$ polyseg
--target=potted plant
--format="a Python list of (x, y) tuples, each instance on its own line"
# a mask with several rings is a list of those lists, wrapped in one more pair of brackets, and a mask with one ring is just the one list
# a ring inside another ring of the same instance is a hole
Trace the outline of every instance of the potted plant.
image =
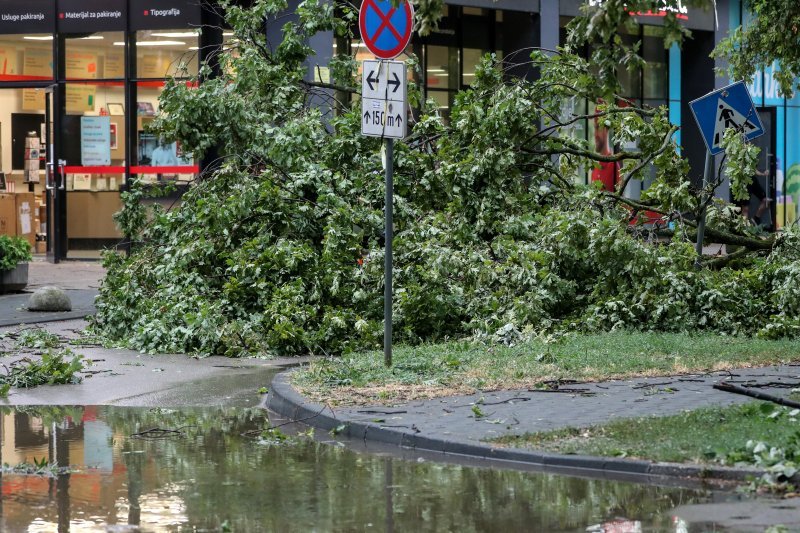
[(32, 259), (30, 243), (25, 239), (20, 237), (11, 237), (4, 235), (0, 235), (0, 294), (24, 289), (28, 282), (28, 262)]

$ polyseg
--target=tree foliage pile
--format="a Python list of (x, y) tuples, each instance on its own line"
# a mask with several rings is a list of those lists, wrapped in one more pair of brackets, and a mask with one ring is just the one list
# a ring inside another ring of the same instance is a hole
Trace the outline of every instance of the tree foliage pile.
[[(504, 79), (502, 65), (488, 55), (478, 68), (472, 88), (458, 95), (446, 124), (431, 103), (420, 102), (423, 111), (409, 139), (395, 146), (395, 340), (411, 343), (478, 334), (509, 340), (524, 333), (557, 330), (599, 331), (620, 328), (669, 331), (709, 330), (733, 334), (796, 335), (800, 332), (800, 234), (792, 230), (776, 238), (758, 236), (730, 207), (710, 201), (686, 182), (686, 163), (677, 153), (665, 109), (641, 109), (629, 104), (601, 106), (595, 115), (575, 116), (562, 112), (565, 100), (593, 98), (602, 91), (587, 62), (568, 53), (549, 56), (536, 52), (531, 57), (542, 75), (534, 82)], [(160, 134), (177, 139), (198, 157), (219, 145), (223, 158), (218, 169), (186, 192), (179, 208), (168, 211), (146, 207), (141, 200), (153, 191), (137, 186), (122, 194), (125, 206), (117, 218), (123, 230), (138, 243), (129, 259), (112, 253), (105, 258), (109, 270), (98, 301), (95, 328), (108, 337), (145, 351), (240, 355), (258, 353), (337, 353), (379, 345), (383, 333), (383, 174), (379, 140), (360, 136), (359, 105), (335, 116), (308, 102), (329, 93), (303, 80), (308, 36), (323, 29), (347, 32), (347, 17), (335, 19), (331, 8), (312, 2), (301, 3), (298, 21), (286, 24), (284, 41), (273, 50), (263, 37), (263, 19), (280, 13), (281, 2), (259, 0), (252, 10), (229, 9), (229, 18), (239, 38), (237, 52), (220, 57), (223, 75), (193, 88), (175, 81), (166, 86), (156, 127)], [(592, 164), (619, 162), (623, 181), (642, 178), (654, 168), (655, 180), (639, 202), (579, 184)], [(593, 144), (575, 137), (572, 130), (578, 120), (593, 120), (612, 128), (620, 145), (636, 140), (639, 149), (608, 155), (595, 153)], [(693, 245), (694, 216), (703, 205), (709, 207), (709, 238), (741, 247), (739, 252), (724, 257), (706, 257), (697, 269)], [(736, 188), (752, 175), (753, 151), (730, 131), (728, 169)], [(355, 86), (355, 62), (341, 57), (331, 66), (335, 84), (345, 89)], [(644, 212), (656, 213), (659, 224), (645, 224)]]

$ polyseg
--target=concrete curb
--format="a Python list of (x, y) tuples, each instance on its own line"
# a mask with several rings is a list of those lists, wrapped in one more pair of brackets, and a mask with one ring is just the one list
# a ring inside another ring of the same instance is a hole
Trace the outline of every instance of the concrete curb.
[(426, 451), (485, 459), (515, 462), (547, 467), (567, 468), (615, 474), (662, 477), (708, 479), (728, 481), (743, 481), (760, 476), (765, 472), (759, 469), (661, 463), (631, 459), (557, 454), (510, 448), (495, 448), (487, 444), (432, 438), (407, 430), (383, 427), (379, 424), (338, 417), (332, 408), (309, 401), (291, 386), (290, 377), (294, 369), (278, 373), (271, 384), (265, 407), (282, 416), (327, 431), (344, 426), (339, 435)]

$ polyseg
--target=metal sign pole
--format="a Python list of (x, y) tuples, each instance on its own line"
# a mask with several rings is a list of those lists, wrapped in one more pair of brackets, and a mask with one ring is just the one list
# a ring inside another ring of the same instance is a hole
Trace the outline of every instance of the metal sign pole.
[(392, 272), (393, 210), (393, 139), (388, 137), (385, 141), (386, 153), (385, 183), (386, 187), (385, 196), (385, 282), (384, 305), (384, 357), (386, 366), (391, 368), (392, 362)]
[(384, 354), (386, 367), (392, 366), (392, 265), (393, 219), (393, 140), (406, 138), (407, 126), (407, 76), (405, 63), (398, 61), (391, 61), (403, 53), (410, 41), (413, 28), (414, 8), (407, 0), (399, 0), (395, 6), (391, 0), (364, 0), (359, 10), (359, 26), (363, 44), (381, 61), (367, 60), (363, 61), (361, 103), (361, 130), (363, 135), (379, 137), (385, 141), (385, 280), (384, 303)]
[[(697, 229), (697, 235), (696, 250), (698, 257), (695, 264), (699, 267), (702, 256), (703, 245), (706, 221), (706, 208), (703, 206), (699, 214), (699, 219)], [(712, 157), (711, 152), (707, 150), (706, 154), (703, 177), (703, 193), (700, 198), (701, 203), (705, 204), (707, 197), (705, 190), (709, 183), (709, 172), (711, 165)]]

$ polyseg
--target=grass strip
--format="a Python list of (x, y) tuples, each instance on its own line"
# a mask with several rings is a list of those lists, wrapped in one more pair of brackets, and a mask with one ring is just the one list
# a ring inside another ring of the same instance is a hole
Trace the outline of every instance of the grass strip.
[(633, 377), (681, 374), (788, 363), (800, 358), (800, 340), (770, 340), (705, 334), (622, 332), (587, 335), (568, 335), (557, 340), (535, 339), (512, 346), (463, 341), (407, 347), (402, 345), (394, 350), (394, 366), (388, 370), (383, 363), (383, 354), (380, 350), (315, 361), (295, 374), (294, 384), (312, 398), (336, 404), (355, 404), (388, 402), (433, 397), (484, 390), (532, 388), (550, 380), (600, 381)]
[(699, 409), (673, 416), (624, 419), (588, 428), (569, 428), (540, 433), (501, 437), (490, 441), (501, 446), (528, 448), (557, 453), (631, 458), (680, 463), (753, 464), (757, 462), (752, 452), (748, 452), (748, 443), (764, 442), (768, 448), (795, 449), (800, 426), (796, 412), (766, 403), (754, 402), (731, 407)]

